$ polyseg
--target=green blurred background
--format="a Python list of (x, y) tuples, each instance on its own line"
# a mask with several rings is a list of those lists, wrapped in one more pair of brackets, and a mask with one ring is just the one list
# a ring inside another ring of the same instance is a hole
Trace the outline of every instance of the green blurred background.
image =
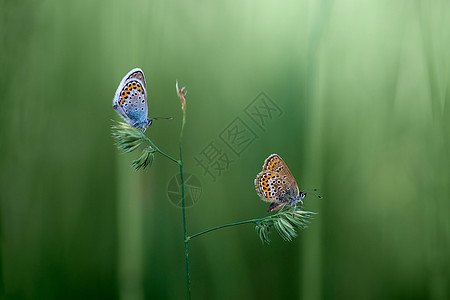
[[(147, 78), (150, 116), (174, 116), (174, 121), (157, 121), (145, 132), (163, 150), (176, 157), (181, 114), (174, 81), (187, 86), (187, 121), (184, 142), (185, 170), (198, 176), (203, 188), (199, 202), (187, 210), (189, 234), (222, 224), (265, 216), (267, 205), (258, 198), (252, 183), (265, 158), (273, 152), (281, 155), (302, 187), (317, 187), (325, 199), (306, 198), (305, 209), (319, 213), (309, 227), (292, 242), (285, 242), (273, 232), (271, 245), (262, 245), (250, 224), (223, 230), (197, 238), (190, 243), (192, 297), (200, 299), (450, 299), (450, 269), (450, 3), (443, 1), (164, 1), (61, 1), (1, 0), (0, 5), (0, 66), (1, 268), (0, 287), (2, 299), (182, 299), (186, 296), (181, 211), (167, 199), (167, 183), (179, 171), (176, 165), (159, 155), (149, 170), (134, 172), (129, 165), (138, 153), (120, 154), (111, 136), (112, 119), (120, 120), (112, 108), (112, 97), (122, 77), (133, 67), (142, 67)], [(258, 138), (213, 182), (193, 160), (212, 140), (223, 147), (218, 136), (236, 117), (245, 118), (245, 109), (262, 90), (284, 111), (281, 116), (272, 119), (263, 130), (250, 123)]]

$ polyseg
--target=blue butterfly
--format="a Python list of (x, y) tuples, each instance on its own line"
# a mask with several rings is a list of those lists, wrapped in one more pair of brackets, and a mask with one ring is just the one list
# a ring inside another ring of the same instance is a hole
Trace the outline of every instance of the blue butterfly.
[(173, 119), (171, 118), (148, 118), (148, 111), (147, 96), (146, 83), (143, 71), (139, 68), (135, 68), (130, 71), (124, 76), (117, 89), (113, 101), (113, 107), (117, 112), (128, 124), (145, 132), (146, 128), (152, 124), (152, 119)]

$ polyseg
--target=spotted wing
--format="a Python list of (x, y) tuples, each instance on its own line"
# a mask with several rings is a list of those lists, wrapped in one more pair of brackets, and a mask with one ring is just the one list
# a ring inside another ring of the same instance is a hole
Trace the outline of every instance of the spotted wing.
[(281, 177), (279, 173), (268, 171), (263, 171), (256, 176), (255, 182), (255, 186), (257, 191), (259, 195), (264, 201), (282, 203), (280, 198), (281, 194), (280, 189), (281, 191)]
[(286, 184), (289, 188), (289, 192), (293, 194), (293, 196), (299, 196), (300, 192), (296, 181), (289, 169), (280, 156), (276, 154), (271, 154), (265, 161), (263, 167), (263, 171), (269, 171), (279, 173), (282, 179)]
[(146, 88), (146, 82), (145, 77), (143, 71), (139, 68), (134, 68), (123, 78), (123, 82), (122, 83), (129, 80), (130, 79), (136, 79), (140, 80), (143, 84), (144, 88)]
[(147, 124), (147, 116), (148, 112), (147, 99), (147, 94), (146, 89), (143, 82), (138, 79), (134, 78), (130, 78), (124, 82), (118, 87), (114, 100), (113, 108), (131, 125), (135, 127), (140, 127), (144, 128)]
[(277, 172), (269, 171), (263, 171), (256, 176), (255, 183), (256, 189), (259, 195), (264, 201), (271, 202), (271, 204), (267, 210), (269, 212), (276, 210), (286, 205), (293, 205), (298, 197), (298, 191), (292, 188), (292, 185), (286, 180), (286, 176), (281, 174)]
[[(115, 102), (118, 97), (120, 94), (123, 88), (130, 79), (135, 79), (139, 80), (146, 90), (146, 82), (145, 77), (143, 71), (139, 68), (134, 68), (125, 75), (122, 79), (116, 91), (115, 97), (113, 101)], [(113, 105), (115, 104), (114, 102)]]

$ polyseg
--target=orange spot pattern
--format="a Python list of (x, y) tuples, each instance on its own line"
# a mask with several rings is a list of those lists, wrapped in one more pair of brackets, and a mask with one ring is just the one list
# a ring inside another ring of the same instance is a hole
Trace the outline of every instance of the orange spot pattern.
[(268, 180), (272, 178), (276, 177), (276, 175), (269, 173), (266, 174), (267, 177), (265, 178), (261, 178), (261, 183), (262, 189), (266, 196), (266, 198), (271, 199), (269, 191), (269, 187)]
[(269, 170), (273, 171), (275, 164), (276, 164), (280, 161), (279, 160), (278, 158), (274, 158), (269, 161), (271, 162), (268, 162), (268, 170)]
[(139, 91), (142, 91), (143, 93), (143, 90), (140, 84), (135, 82), (132, 82), (132, 83), (124, 87), (121, 94), (119, 104), (122, 108), (126, 98), (128, 98), (128, 94), (130, 94), (132, 89), (135, 88)]

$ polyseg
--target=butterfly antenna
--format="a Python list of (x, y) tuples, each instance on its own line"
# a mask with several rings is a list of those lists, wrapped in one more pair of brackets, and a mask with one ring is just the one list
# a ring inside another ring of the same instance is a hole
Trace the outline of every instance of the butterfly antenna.
[(311, 194), (319, 198), (320, 199), (324, 198), (323, 197), (314, 193), (310, 192), (304, 194)]
[(163, 119), (171, 120), (174, 118), (170, 117), (153, 117), (148, 119), (152, 120)]
[(305, 192), (304, 191), (316, 191), (318, 190), (315, 188), (311, 189), (306, 189), (302, 191), (303, 193), (304, 192), (305, 195), (307, 194), (311, 194), (319, 198), (320, 199), (324, 198), (323, 197), (314, 193), (310, 192)]

